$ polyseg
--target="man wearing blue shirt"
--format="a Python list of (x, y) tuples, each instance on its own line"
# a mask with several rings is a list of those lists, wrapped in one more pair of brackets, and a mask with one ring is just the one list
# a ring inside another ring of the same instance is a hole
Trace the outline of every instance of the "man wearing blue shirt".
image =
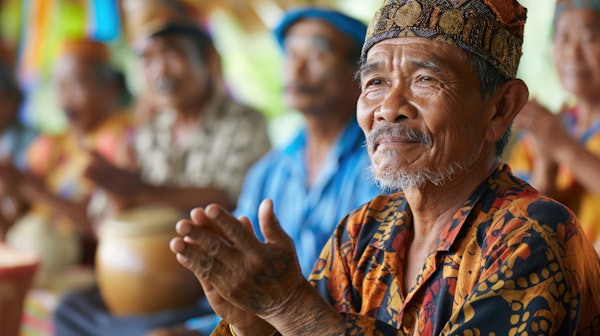
[(258, 225), (258, 210), (260, 202), (267, 198), (272, 199), (277, 217), (286, 225), (284, 229), (294, 239), (303, 273), (308, 276), (320, 251), (340, 219), (348, 212), (382, 192), (370, 180), (368, 169), (370, 163), (364, 144), (365, 138), (356, 121), (356, 102), (361, 90), (354, 77), (367, 27), (361, 22), (336, 11), (311, 7), (289, 11), (275, 30), (275, 36), (284, 52), (284, 99), (287, 106), (302, 113), (305, 123), (297, 136), (284, 148), (274, 149), (252, 167), (246, 177), (235, 215), (248, 217), (255, 227), (255, 233), (262, 239)]

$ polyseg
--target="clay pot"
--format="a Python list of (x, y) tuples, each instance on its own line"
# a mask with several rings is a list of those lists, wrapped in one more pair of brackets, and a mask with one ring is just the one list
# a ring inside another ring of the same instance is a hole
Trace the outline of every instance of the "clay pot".
[(28, 291), (32, 284), (34, 277), (39, 265), (39, 259), (36, 254), (15, 249), (4, 244), (0, 243), (0, 335), (5, 336), (18, 336), (20, 331), (24, 301)]
[(110, 312), (116, 315), (138, 315), (185, 307), (194, 303), (202, 294), (201, 287), (192, 272), (180, 265), (169, 248), (169, 241), (176, 236), (175, 223), (183, 217), (182, 213), (171, 208), (151, 207), (141, 207), (126, 212), (103, 224), (99, 231), (99, 243), (96, 256), (96, 269), (98, 284), (103, 299)]

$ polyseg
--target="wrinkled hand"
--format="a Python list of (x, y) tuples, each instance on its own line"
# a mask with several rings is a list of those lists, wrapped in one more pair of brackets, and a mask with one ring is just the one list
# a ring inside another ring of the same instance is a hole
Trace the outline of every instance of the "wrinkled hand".
[(263, 320), (289, 309), (289, 304), (294, 298), (294, 289), (301, 287), (306, 281), (302, 275), (295, 253), (293, 242), (285, 233), (274, 216), (272, 202), (266, 199), (261, 205), (259, 211), (259, 223), (266, 242), (262, 243), (256, 238), (247, 219), (237, 220), (219, 206), (211, 205), (204, 209), (198, 208), (191, 212), (191, 221), (187, 220), (180, 221), (177, 225), (178, 233), (184, 237), (171, 240), (171, 248), (181, 264), (193, 271), (202, 285), (208, 300), (216, 313), (236, 328), (248, 334), (268, 333), (272, 329)]

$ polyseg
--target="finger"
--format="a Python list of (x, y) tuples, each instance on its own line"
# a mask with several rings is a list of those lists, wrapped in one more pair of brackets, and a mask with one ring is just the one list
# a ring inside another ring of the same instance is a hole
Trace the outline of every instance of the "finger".
[[(210, 229), (203, 226), (194, 225), (189, 220), (180, 220), (177, 224), (177, 230), (183, 237), (172, 240), (172, 244), (171, 248), (174, 253), (180, 254), (184, 257), (187, 257), (188, 246), (201, 249), (205, 253), (215, 260), (234, 266), (236, 261), (241, 259), (243, 251), (240, 251), (222, 238), (220, 235), (216, 234)], [(209, 261), (202, 258), (193, 261), (199, 263), (202, 268), (210, 268), (204, 265)]]
[(205, 215), (215, 223), (223, 233), (225, 238), (240, 249), (240, 251), (248, 251), (254, 249), (259, 243), (254, 235), (244, 224), (239, 221), (228, 212), (219, 206), (212, 204), (205, 209)]
[(271, 243), (287, 242), (290, 238), (284, 231), (276, 217), (273, 210), (273, 205), (272, 200), (266, 199), (261, 202), (259, 209), (258, 216), (260, 229), (264, 237), (266, 242)]
[(178, 254), (183, 252), (185, 248), (185, 243), (181, 237), (176, 237), (172, 239), (171, 240), (169, 244), (170, 249), (174, 254)]
[(207, 217), (205, 209), (199, 207), (194, 209), (190, 213), (190, 218), (193, 223), (193, 225), (206, 227), (224, 239), (231, 243), (227, 238), (225, 234), (217, 224), (211, 219)]
[(254, 229), (253, 226), (248, 217), (244, 216), (239, 216), (238, 219), (247, 229), (254, 233)]
[(176, 223), (176, 231), (179, 235), (184, 236), (188, 234), (192, 231), (192, 226), (194, 225), (191, 221), (184, 219), (180, 220)]
[[(193, 244), (198, 245), (213, 256), (219, 253), (224, 242), (227, 246), (231, 245), (223, 241), (222, 236), (221, 235), (208, 228), (207, 225), (211, 220), (206, 219), (199, 221), (197, 225), (188, 220), (183, 219), (178, 221), (176, 224), (176, 230), (183, 238), (184, 244)], [(206, 217), (202, 215), (203, 210), (199, 208), (192, 210), (197, 213), (193, 216), (197, 219), (201, 216)]]
[(231, 273), (225, 264), (198, 246), (187, 244), (181, 245), (181, 241), (177, 241), (173, 244), (180, 245), (172, 247), (180, 252), (175, 255), (179, 263), (193, 272), (200, 282), (204, 284), (209, 283), (211, 284), (220, 279), (223, 279), (226, 275)]
[[(184, 255), (186, 245), (182, 237), (176, 237), (171, 240), (169, 245), (172, 252), (176, 254), (176, 258), (181, 265), (187, 268), (189, 262), (189, 257)], [(205, 294), (213, 289), (213, 285), (206, 281), (204, 281), (202, 277), (198, 277), (196, 276)]]

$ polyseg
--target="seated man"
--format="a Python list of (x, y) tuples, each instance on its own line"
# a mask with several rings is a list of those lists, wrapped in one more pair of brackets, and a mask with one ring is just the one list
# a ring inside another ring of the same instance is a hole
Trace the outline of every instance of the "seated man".
[[(356, 101), (361, 90), (354, 77), (367, 26), (363, 23), (340, 12), (318, 7), (306, 7), (288, 11), (275, 30), (275, 35), (284, 52), (284, 99), (288, 106), (301, 112), (306, 122), (295, 138), (285, 147), (272, 150), (249, 170), (236, 210), (234, 215), (248, 217), (253, 224), (258, 224), (258, 206), (264, 198), (274, 199), (275, 212), (285, 225), (284, 229), (292, 238), (297, 248), (298, 258), (304, 275), (308, 277), (320, 250), (325, 244), (340, 219), (349, 211), (361, 205), (382, 192), (371, 180), (367, 170), (369, 162), (368, 153), (363, 149), (365, 138), (356, 121)], [(186, 322), (188, 328), (193, 328), (195, 320)], [(259, 227), (255, 226), (254, 231), (263, 239)], [(169, 329), (173, 333), (184, 328), (177, 327)]]
[(305, 120), (305, 125), (289, 145), (281, 149), (274, 149), (250, 169), (235, 212), (235, 216), (247, 216), (255, 225), (255, 232), (262, 239), (258, 225), (258, 206), (264, 198), (274, 199), (275, 212), (285, 225), (284, 228), (294, 241), (303, 273), (308, 276), (320, 251), (333, 231), (339, 220), (349, 211), (361, 205), (382, 192), (370, 179), (368, 172), (369, 159), (364, 147), (365, 138), (356, 121), (356, 101), (360, 92), (359, 84), (353, 79), (366, 31), (366, 24), (338, 12), (322, 8), (302, 8), (288, 11), (274, 33), (284, 52), (284, 100), (288, 106), (301, 112)]
[(4, 164), (0, 170), (0, 179), (3, 185), (13, 192), (15, 197), (29, 205), (28, 211), (18, 218), (15, 224), (8, 232), (8, 242), (16, 247), (37, 252), (42, 260), (37, 283), (43, 287), (64, 289), (69, 279), (63, 273), (66, 268), (80, 263), (91, 264), (94, 258), (95, 239), (94, 218), (87, 213), (89, 201), (97, 187), (83, 175), (87, 165), (91, 158), (90, 152), (94, 151), (106, 161), (118, 166), (124, 167), (130, 164), (127, 152), (127, 144), (133, 129), (133, 121), (125, 110), (121, 99), (123, 87), (119, 84), (119, 73), (110, 62), (109, 48), (100, 42), (87, 39), (74, 39), (64, 41), (60, 55), (55, 65), (55, 76), (58, 102), (65, 115), (68, 128), (59, 135), (39, 135), (27, 150), (25, 170), (19, 170)]
[(302, 276), (291, 241), (274, 215), (272, 200), (263, 201), (259, 210), (259, 225), (266, 242), (257, 240), (246, 217), (238, 220), (217, 204), (193, 210), (190, 219), (176, 224), (181, 236), (170, 241), (179, 262), (194, 271), (216, 313), (224, 319), (213, 335), (438, 335), (493, 334), (596, 335), (600, 333), (600, 260), (571, 211), (518, 179), (500, 159), (512, 121), (528, 100), (528, 89), (522, 81), (515, 78), (521, 53), (526, 10), (514, 0), (386, 0), (371, 22), (364, 45), (360, 73), (362, 92), (357, 105), (358, 121), (365, 134), (374, 173), (381, 185), (404, 190), (397, 194), (377, 197), (342, 220), (324, 249), (308, 281)]
[[(137, 2), (148, 11), (127, 13), (131, 15), (142, 15), (133, 37), (133, 46), (139, 58), (156, 113), (147, 123), (136, 129), (134, 149), (138, 170), (127, 170), (114, 167), (97, 155), (88, 169), (86, 175), (104, 189), (115, 201), (117, 212), (147, 206), (161, 205), (187, 211), (197, 202), (207, 204), (214, 202), (231, 209), (235, 204), (248, 168), (270, 149), (265, 120), (259, 112), (232, 99), (221, 86), (220, 72), (215, 69), (217, 55), (210, 36), (180, 11), (172, 11), (169, 0)], [(140, 335), (158, 327), (181, 323), (187, 319), (213, 313), (205, 300), (181, 309), (160, 311), (153, 314), (129, 316), (115, 316), (107, 309), (97, 288), (86, 291), (72, 293), (61, 302), (54, 316), (57, 335)]]

